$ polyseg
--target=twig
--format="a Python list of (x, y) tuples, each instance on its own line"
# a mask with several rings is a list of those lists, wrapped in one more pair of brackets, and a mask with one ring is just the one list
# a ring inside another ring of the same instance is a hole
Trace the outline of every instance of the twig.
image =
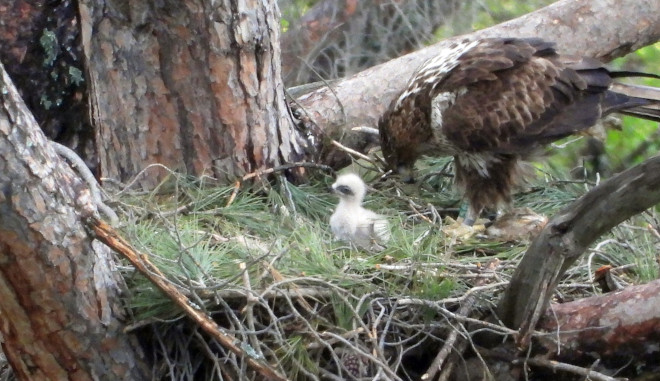
[(379, 136), (379, 132), (378, 128), (376, 128), (368, 126), (358, 126), (351, 128), (352, 131), (361, 132), (373, 135)]
[(660, 232), (651, 224), (647, 224), (647, 228), (656, 238), (660, 239)]
[(160, 270), (150, 262), (146, 256), (137, 252), (111, 227), (101, 220), (89, 220), (88, 225), (94, 232), (99, 240), (123, 256), (132, 263), (135, 268), (146, 277), (176, 304), (194, 321), (206, 332), (219, 342), (225, 348), (246, 361), (248, 365), (261, 375), (271, 380), (285, 381), (287, 379), (280, 375), (267, 364), (252, 356), (242, 349), (242, 344), (234, 337), (226, 332), (190, 301), (187, 297), (171, 284), (167, 280)]
[[(127, 184), (122, 184), (124, 188), (114, 195), (114, 197), (118, 197), (130, 189), (138, 180), (145, 173), (153, 168), (163, 169), (172, 175), (177, 174), (173, 170), (166, 166), (162, 164), (158, 163), (152, 163), (145, 167), (132, 178)], [(101, 182), (110, 181), (120, 183), (115, 180), (107, 178), (101, 178)]]
[(625, 378), (614, 378), (593, 370), (569, 364), (555, 361), (538, 358), (529, 358), (527, 359), (518, 359), (513, 361), (514, 364), (520, 364), (527, 363), (528, 365), (544, 367), (551, 369), (554, 371), (564, 371), (583, 376), (595, 381), (617, 381), (628, 380)]
[(356, 156), (376, 166), (377, 166), (376, 162), (370, 157), (366, 155), (348, 147), (343, 145), (337, 141), (332, 139), (331, 144), (335, 146), (341, 150), (346, 152), (354, 156)]
[(236, 181), (234, 184), (234, 188), (225, 206), (228, 207), (233, 203), (237, 195), (241, 185), (241, 181)]
[(577, 137), (572, 139), (565, 142), (561, 144), (552, 143), (550, 146), (553, 148), (558, 149), (563, 149), (567, 146), (576, 142), (582, 139), (583, 137), (584, 136), (579, 136)]
[(51, 141), (51, 143), (57, 154), (68, 160), (70, 164), (78, 173), (83, 180), (88, 186), (91, 193), (92, 199), (98, 210), (108, 217), (112, 225), (116, 225), (120, 220), (114, 210), (105, 204), (101, 196), (98, 183), (94, 176), (81, 158), (71, 149), (57, 142)]
[(356, 355), (361, 356), (372, 361), (372, 362), (376, 364), (392, 379), (397, 380), (401, 380), (387, 365), (380, 359), (358, 347), (353, 345), (347, 340), (342, 337), (342, 336), (330, 331), (324, 331), (326, 332), (321, 332), (319, 336), (323, 338), (330, 338), (342, 343), (355, 351)]
[(411, 201), (413, 200), (409, 200), (409, 206), (415, 214), (416, 215), (427, 222), (428, 223), (432, 225), (435, 225), (435, 222), (421, 213), (415, 206), (415, 204)]
[(247, 325), (249, 329), (248, 337), (250, 341), (252, 348), (257, 352), (259, 356), (263, 358), (263, 352), (261, 351), (259, 341), (257, 337), (254, 333), (256, 332), (254, 320), (254, 311), (253, 306), (258, 302), (258, 298), (255, 297), (252, 292), (252, 288), (246, 263), (242, 261), (239, 265), (239, 269), (241, 272), (244, 286), (247, 290), (246, 295), (246, 306), (240, 311), (246, 314)]
[(295, 168), (312, 168), (319, 169), (333, 173), (335, 171), (329, 166), (321, 164), (310, 162), (298, 162), (283, 165), (266, 169), (254, 171), (243, 176), (240, 180), (236, 181), (233, 191), (226, 205), (226, 206), (230, 206), (234, 201), (242, 183), (253, 178), (271, 174), (276, 172), (283, 171)]
[[(434, 360), (425, 373), (421, 376), (421, 380), (433, 380), (437, 374), (443, 367), (444, 362), (451, 353), (453, 349), (460, 353), (464, 350), (467, 344), (467, 340), (462, 340), (456, 346), (455, 344), (458, 338), (459, 332), (459, 327), (453, 329), (446, 339), (444, 344), (440, 351), (437, 354)], [(464, 316), (470, 313), (476, 300), (474, 297), (470, 297), (461, 307), (458, 312), (458, 315)], [(451, 363), (446, 365), (451, 366)], [(450, 371), (447, 373), (451, 373), (451, 369)], [(460, 327), (464, 329), (461, 325)]]
[(241, 181), (245, 181), (257, 177), (270, 174), (295, 168), (311, 168), (320, 169), (324, 171), (333, 172), (333, 170), (330, 166), (311, 162), (296, 162), (266, 169), (262, 170), (258, 170), (248, 174), (244, 175), (241, 179)]
[[(312, 307), (305, 299), (304, 295), (300, 292), (300, 288), (294, 283), (292, 283), (289, 288), (292, 293), (296, 295), (300, 304), (310, 313), (314, 313), (314, 309)], [(277, 269), (270, 263), (263, 261), (262, 263), (267, 269), (271, 276), (276, 282), (280, 282), (285, 279)]]

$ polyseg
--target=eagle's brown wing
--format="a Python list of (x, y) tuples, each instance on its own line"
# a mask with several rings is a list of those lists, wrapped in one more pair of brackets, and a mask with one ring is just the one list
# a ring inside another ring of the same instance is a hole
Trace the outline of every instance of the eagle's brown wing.
[[(456, 99), (453, 105), (442, 112), (442, 132), (448, 140), (460, 150), (467, 152), (521, 153), (592, 126), (602, 114), (598, 106), (610, 82), (606, 70), (596, 61), (579, 61), (572, 63), (578, 70), (563, 63), (550, 44), (539, 40), (491, 40), (465, 53), (461, 58), (461, 62), (436, 89), (437, 95), (448, 89), (466, 89)], [(577, 71), (585, 71), (586, 76)]]

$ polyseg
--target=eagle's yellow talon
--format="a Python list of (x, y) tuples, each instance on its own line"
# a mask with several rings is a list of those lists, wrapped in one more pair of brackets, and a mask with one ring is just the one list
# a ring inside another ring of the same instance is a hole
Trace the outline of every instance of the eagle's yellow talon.
[(443, 228), (441, 229), (444, 234), (449, 237), (453, 240), (458, 241), (463, 241), (473, 237), (474, 235), (485, 232), (485, 226), (482, 220), (478, 220), (474, 225), (470, 226), (463, 223), (462, 218), (455, 220), (450, 217), (446, 217), (445, 219)]

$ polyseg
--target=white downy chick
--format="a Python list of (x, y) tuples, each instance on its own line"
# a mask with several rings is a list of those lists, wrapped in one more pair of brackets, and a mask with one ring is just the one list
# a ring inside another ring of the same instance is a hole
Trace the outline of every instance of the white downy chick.
[(389, 226), (385, 217), (362, 207), (362, 202), (366, 193), (366, 185), (358, 175), (351, 173), (340, 175), (332, 186), (333, 191), (339, 195), (339, 203), (330, 219), (331, 230), (337, 239), (351, 243), (358, 247), (370, 250), (383, 250), (382, 245), (386, 244), (390, 238)]

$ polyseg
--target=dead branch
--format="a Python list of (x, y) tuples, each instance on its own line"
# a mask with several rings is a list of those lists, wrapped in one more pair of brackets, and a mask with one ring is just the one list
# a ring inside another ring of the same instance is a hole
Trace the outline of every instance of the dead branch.
[[(648, 358), (658, 358), (657, 335), (660, 330), (660, 280), (656, 280), (643, 285), (630, 286), (620, 291), (561, 304), (552, 304), (545, 312), (539, 323), (539, 329), (549, 333), (543, 337), (537, 336), (540, 344), (544, 346), (549, 354), (558, 360), (571, 361), (581, 353), (591, 352), (595, 348), (599, 348), (598, 355), (602, 360), (629, 358), (641, 359)], [(556, 346), (559, 340), (561, 347)]]
[(623, 380), (616, 378), (610, 377), (604, 374), (594, 371), (590, 369), (577, 366), (570, 364), (538, 358), (531, 358), (527, 359), (513, 360), (513, 364), (525, 364), (533, 366), (538, 366), (548, 368), (554, 371), (561, 371), (576, 374), (584, 377), (587, 379), (597, 381), (610, 381)]
[(244, 182), (278, 172), (283, 171), (287, 171), (292, 169), (311, 168), (319, 169), (324, 171), (333, 172), (332, 168), (326, 165), (309, 162), (298, 162), (281, 165), (280, 166), (259, 170), (244, 175), (240, 180), (235, 182), (233, 191), (226, 205), (227, 207), (231, 205), (235, 199), (242, 184)]
[(538, 320), (548, 304), (560, 279), (565, 272), (599, 236), (630, 217), (636, 215), (660, 202), (660, 156), (657, 156), (602, 183), (554, 216), (532, 243), (514, 274), (509, 286), (498, 305), (498, 315), (506, 325), (515, 329), (520, 328), (518, 343), (521, 347), (526, 347)]

